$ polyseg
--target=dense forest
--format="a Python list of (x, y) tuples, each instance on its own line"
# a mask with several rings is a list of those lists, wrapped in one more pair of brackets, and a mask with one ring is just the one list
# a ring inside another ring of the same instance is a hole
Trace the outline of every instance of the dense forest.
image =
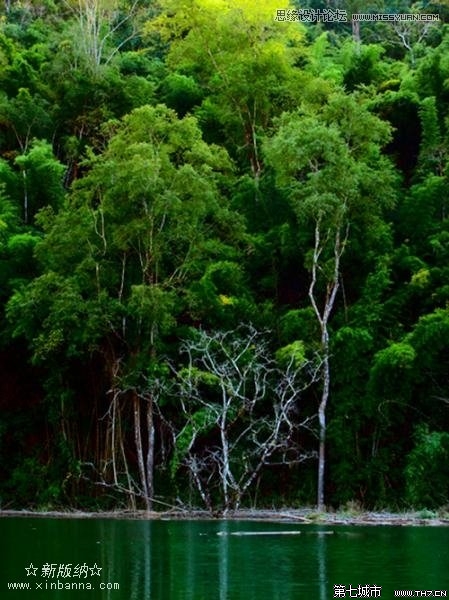
[[(317, 505), (320, 509), (354, 503), (368, 508), (443, 507), (449, 499), (449, 2), (313, 0), (293, 4), (272, 0), (5, 0), (0, 9), (0, 508), (202, 508), (219, 512), (240, 507)], [(438, 20), (355, 21), (352, 14), (365, 13), (438, 15)]]

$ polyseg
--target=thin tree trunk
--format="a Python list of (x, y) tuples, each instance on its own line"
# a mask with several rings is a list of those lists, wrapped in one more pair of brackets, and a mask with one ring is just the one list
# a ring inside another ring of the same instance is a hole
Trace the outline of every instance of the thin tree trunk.
[(153, 402), (153, 398), (149, 395), (147, 409), (147, 427), (148, 443), (146, 465), (147, 498), (147, 509), (152, 511), (152, 501), (154, 494), (154, 453), (155, 431), (154, 425)]
[(229, 493), (228, 489), (229, 479), (229, 451), (227, 435), (226, 430), (226, 411), (220, 420), (220, 432), (222, 448), (222, 458), (223, 462), (222, 471), (222, 485), (224, 505), (224, 515), (229, 508)]
[(340, 267), (340, 261), (348, 235), (348, 228), (342, 241), (340, 227), (336, 228), (333, 248), (334, 258), (334, 267), (332, 275), (326, 286), (326, 294), (323, 308), (320, 311), (315, 294), (315, 289), (320, 268), (319, 261), (325, 243), (321, 239), (321, 217), (316, 220), (315, 231), (315, 240), (312, 267), (312, 277), (309, 289), (309, 297), (321, 330), (322, 374), (322, 391), (318, 410), (319, 432), (319, 443), (317, 485), (317, 504), (318, 510), (323, 510), (324, 506), (325, 469), (326, 463), (326, 413), (330, 390), (331, 375), (328, 324), (339, 287)]
[(189, 462), (189, 470), (193, 477), (194, 482), (201, 497), (207, 509), (212, 513), (213, 511), (212, 505), (209, 494), (205, 490), (201, 481), (199, 470), (196, 457), (192, 456)]
[[(121, 456), (121, 461), (125, 473), (127, 484), (127, 494), (129, 498), (130, 506), (131, 510), (136, 510), (135, 489), (129, 470), (128, 463), (126, 456), (123, 435), (121, 412), (120, 404), (117, 395), (113, 402), (115, 403), (113, 417), (115, 422), (114, 429), (116, 441), (114, 445), (114, 461), (116, 465), (118, 456), (115, 456), (115, 454)], [(116, 468), (114, 473), (116, 486), (121, 487), (120, 483), (117, 479), (117, 473)]]
[(246, 112), (247, 112), (248, 124), (246, 128), (245, 136), (248, 147), (249, 160), (254, 180), (258, 182), (262, 168), (259, 155), (256, 131), (256, 104), (255, 100), (252, 113), (248, 106)]
[(150, 510), (149, 501), (148, 489), (142, 442), (141, 431), (140, 399), (137, 393), (133, 391), (134, 430), (134, 436), (137, 455), (139, 475), (140, 477), (141, 487), (147, 510)]
[(118, 485), (117, 469), (116, 458), (116, 434), (117, 412), (117, 399), (118, 393), (114, 391), (114, 395), (112, 403), (111, 431), (111, 453), (113, 474), (114, 484)]
[(325, 481), (326, 449), (326, 435), (327, 431), (326, 415), (327, 403), (329, 398), (330, 380), (329, 349), (327, 347), (323, 361), (323, 388), (318, 411), (319, 429), (319, 443), (318, 466), (317, 497), (317, 502), (318, 510), (324, 510), (324, 485)]
[(360, 22), (356, 20), (351, 20), (352, 30), (352, 35), (353, 39), (357, 46), (357, 51), (360, 52), (361, 37), (360, 30)]
[(24, 223), (27, 224), (28, 222), (28, 193), (27, 174), (26, 169), (23, 169), (22, 174), (23, 178), (24, 200)]

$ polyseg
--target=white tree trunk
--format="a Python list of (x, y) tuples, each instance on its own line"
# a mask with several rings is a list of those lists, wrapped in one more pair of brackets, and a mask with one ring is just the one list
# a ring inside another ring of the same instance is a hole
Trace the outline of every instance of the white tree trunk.
[(321, 228), (322, 224), (321, 217), (317, 217), (315, 228), (315, 238), (312, 265), (312, 277), (309, 289), (309, 297), (321, 330), (321, 349), (322, 357), (321, 376), (322, 388), (320, 401), (318, 409), (319, 439), (317, 486), (317, 504), (318, 510), (323, 510), (325, 506), (325, 496), (324, 491), (325, 485), (326, 449), (326, 414), (330, 391), (331, 376), (330, 363), (329, 335), (328, 326), (329, 320), (335, 301), (339, 286), (340, 268), (340, 261), (348, 235), (348, 228), (342, 240), (340, 226), (336, 226), (333, 243), (334, 267), (332, 274), (326, 283), (326, 293), (323, 308), (319, 308), (316, 296), (316, 285), (320, 268), (320, 257), (330, 233), (327, 232), (325, 240), (321, 240)]
[(150, 503), (146, 469), (145, 466), (141, 432), (141, 423), (140, 400), (138, 394), (134, 391), (133, 398), (134, 426), (134, 437), (137, 456), (139, 476), (142, 494), (146, 505), (147, 510), (151, 510), (151, 503)]
[(154, 470), (154, 449), (155, 433), (154, 422), (153, 399), (150, 395), (148, 399), (147, 412), (147, 431), (148, 443), (146, 463), (146, 472), (147, 494), (146, 505), (147, 503), (147, 510), (152, 510), (153, 505), (154, 487), (154, 482), (153, 478)]

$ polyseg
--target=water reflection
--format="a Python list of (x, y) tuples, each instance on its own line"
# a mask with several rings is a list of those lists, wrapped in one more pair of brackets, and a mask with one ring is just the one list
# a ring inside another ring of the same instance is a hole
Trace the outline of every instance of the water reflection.
[[(3, 552), (0, 564), (0, 598), (17, 598), (17, 592), (8, 592), (5, 584), (10, 581), (26, 580), (24, 568), (32, 562), (36, 565), (47, 563), (98, 564), (102, 569), (102, 577), (85, 580), (97, 584), (95, 591), (87, 592), (60, 590), (35, 590), (33, 600), (69, 600), (73, 598), (112, 600), (276, 600), (332, 599), (334, 585), (382, 585), (382, 597), (393, 597), (395, 589), (448, 589), (447, 566), (449, 562), (449, 528), (426, 528), (396, 527), (368, 528), (298, 526), (294, 523), (286, 524), (221, 521), (194, 521), (190, 522), (111, 520), (0, 519), (0, 537)], [(98, 589), (99, 582), (119, 583), (120, 589)]]
[(226, 600), (228, 596), (228, 575), (229, 563), (228, 559), (229, 549), (229, 521), (224, 521), (220, 524), (218, 533), (220, 534), (219, 539), (219, 596), (220, 600)]
[(320, 600), (326, 600), (328, 590), (327, 573), (327, 558), (326, 551), (327, 531), (317, 531), (317, 548), (318, 570), (319, 592), (320, 590)]

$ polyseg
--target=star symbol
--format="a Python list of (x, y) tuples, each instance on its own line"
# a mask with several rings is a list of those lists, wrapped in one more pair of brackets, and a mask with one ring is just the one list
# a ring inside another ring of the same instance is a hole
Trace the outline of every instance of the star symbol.
[(102, 568), (97, 566), (95, 562), (94, 565), (94, 566), (90, 568), (91, 574), (91, 576), (98, 575), (96, 576), (100, 576), (100, 572)]
[(30, 563), (30, 566), (25, 568), (25, 569), (27, 572), (27, 576), (33, 575), (31, 576), (36, 576), (37, 567), (34, 567), (32, 563)]

